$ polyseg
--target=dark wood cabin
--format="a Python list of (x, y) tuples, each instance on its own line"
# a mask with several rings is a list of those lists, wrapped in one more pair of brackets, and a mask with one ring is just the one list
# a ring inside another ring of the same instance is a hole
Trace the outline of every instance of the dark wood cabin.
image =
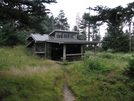
[(42, 34), (44, 35), (38, 34), (31, 34), (26, 40), (30, 41), (29, 42), (29, 44), (25, 46), (28, 47), (29, 47), (32, 54), (36, 54), (44, 56), (46, 58), (52, 59), (54, 60), (58, 60), (63, 59), (64, 62), (67, 58), (68, 58), (76, 56), (83, 56), (85, 54), (84, 50), (84, 46), (89, 44), (93, 44), (95, 47), (95, 53), (93, 54), (96, 54), (96, 45), (100, 42), (93, 41), (89, 41), (83, 40), (83, 38), (80, 34), (79, 36), (79, 32), (75, 31), (56, 30), (53, 31), (49, 34)]

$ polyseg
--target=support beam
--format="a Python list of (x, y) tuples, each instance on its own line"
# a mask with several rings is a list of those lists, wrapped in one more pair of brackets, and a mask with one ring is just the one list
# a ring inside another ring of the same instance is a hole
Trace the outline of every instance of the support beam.
[(83, 52), (83, 45), (81, 45), (81, 51), (82, 57), (84, 55)]
[(66, 59), (66, 45), (63, 45), (63, 61), (67, 60)]
[(36, 43), (34, 43), (34, 54), (37, 54), (35, 53), (36, 51)]
[(47, 56), (47, 48), (46, 50), (47, 46), (46, 47), (47, 43), (45, 41), (45, 59)]

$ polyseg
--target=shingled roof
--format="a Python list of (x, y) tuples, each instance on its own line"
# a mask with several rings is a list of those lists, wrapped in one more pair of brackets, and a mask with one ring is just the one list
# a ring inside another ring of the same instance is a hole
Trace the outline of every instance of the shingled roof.
[(42, 34), (44, 35), (38, 34), (32, 34), (27, 38), (25, 39), (28, 40), (33, 40), (33, 38), (35, 42), (46, 42), (44, 41), (49, 40), (49, 35), (47, 34)]

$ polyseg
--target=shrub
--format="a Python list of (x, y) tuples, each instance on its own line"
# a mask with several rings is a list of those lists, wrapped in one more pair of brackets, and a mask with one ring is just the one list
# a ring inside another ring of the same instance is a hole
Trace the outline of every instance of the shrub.
[(134, 57), (134, 54), (132, 54), (132, 57)]
[(84, 59), (84, 64), (85, 70), (89, 72), (90, 71), (94, 71), (103, 72), (103, 73), (108, 71), (110, 70), (106, 67), (104, 65), (101, 61), (101, 59), (93, 57), (91, 57), (87, 59)]
[(103, 50), (103, 48), (98, 48), (98, 52), (102, 52)]
[(101, 56), (104, 58), (110, 59), (112, 56), (111, 54), (106, 54), (108, 53), (104, 54)]
[(130, 59), (129, 61), (129, 65), (128, 65), (126, 69), (125, 67), (125, 71), (124, 74), (128, 75), (132, 80), (134, 77), (134, 59)]

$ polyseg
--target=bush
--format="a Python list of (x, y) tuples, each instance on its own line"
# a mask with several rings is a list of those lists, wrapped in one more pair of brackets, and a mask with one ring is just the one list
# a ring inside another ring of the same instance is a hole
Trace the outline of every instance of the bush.
[(102, 64), (101, 59), (93, 57), (91, 57), (87, 59), (84, 59), (84, 66), (86, 70), (86, 71), (90, 72), (88, 71), (93, 71), (104, 72), (102, 73), (109, 71), (109, 68), (105, 67), (103, 63)]
[(103, 52), (103, 48), (98, 48), (98, 52)]
[(107, 54), (103, 54), (102, 57), (105, 58), (109, 59), (113, 56), (111, 54), (105, 53)]
[(125, 67), (125, 71), (124, 74), (128, 75), (131, 79), (134, 79), (134, 59), (130, 59), (129, 61), (129, 65), (128, 65), (126, 69)]

